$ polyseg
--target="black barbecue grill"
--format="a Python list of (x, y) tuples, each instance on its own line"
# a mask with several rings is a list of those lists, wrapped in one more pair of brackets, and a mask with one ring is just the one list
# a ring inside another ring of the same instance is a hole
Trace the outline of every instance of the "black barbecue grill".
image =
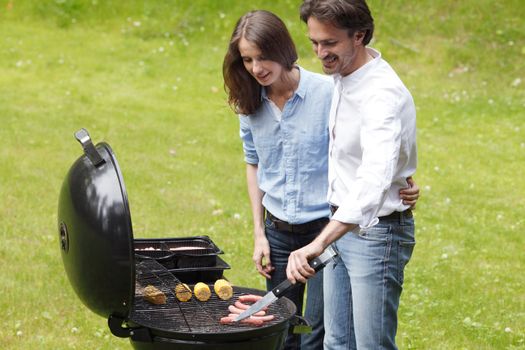
[[(301, 322), (296, 316), (296, 307), (289, 299), (281, 298), (269, 307), (268, 313), (275, 315), (275, 319), (259, 327), (239, 323), (226, 325), (220, 324), (219, 320), (228, 314), (228, 306), (242, 294), (265, 294), (262, 290), (234, 286), (234, 297), (228, 301), (221, 300), (213, 293), (209, 301), (201, 302), (193, 298), (186, 302), (179, 302), (174, 295), (174, 287), (181, 282), (192, 285), (198, 281), (207, 283), (213, 292), (213, 281), (223, 277), (223, 271), (231, 267), (218, 256), (223, 253), (208, 236), (156, 239), (134, 239), (127, 196), (121, 172), (112, 149), (105, 143), (93, 144), (86, 130), (82, 129), (74, 135), (84, 148), (84, 153), (71, 167), (63, 183), (59, 199), (58, 226), (63, 263), (70, 282), (79, 298), (92, 311), (108, 319), (109, 328), (114, 335), (121, 337), (129, 337), (133, 348), (141, 350), (186, 349), (259, 349), (264, 350), (281, 349), (289, 327), (293, 323)], [(167, 303), (160, 305), (151, 304), (143, 298), (143, 288), (148, 285), (153, 285), (167, 296)]]

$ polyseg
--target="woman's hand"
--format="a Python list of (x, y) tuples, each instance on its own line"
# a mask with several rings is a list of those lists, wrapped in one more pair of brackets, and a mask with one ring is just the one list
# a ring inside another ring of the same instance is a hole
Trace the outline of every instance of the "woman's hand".
[(271, 274), (275, 268), (272, 266), (270, 256), (270, 248), (269, 243), (264, 233), (264, 228), (259, 230), (263, 232), (255, 232), (254, 252), (252, 259), (255, 264), (257, 271), (263, 276), (268, 279), (271, 279)]
[(411, 209), (415, 209), (416, 204), (418, 199), (419, 199), (419, 188), (418, 186), (412, 177), (408, 177), (407, 182), (409, 187), (402, 189), (401, 189), (399, 193), (402, 200), (403, 200), (403, 204), (412, 206), (411, 207)]

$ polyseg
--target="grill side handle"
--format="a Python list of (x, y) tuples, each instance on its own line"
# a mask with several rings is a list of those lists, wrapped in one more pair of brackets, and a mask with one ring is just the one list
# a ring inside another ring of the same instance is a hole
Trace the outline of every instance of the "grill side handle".
[(130, 338), (135, 341), (148, 342), (152, 342), (152, 338), (149, 329), (144, 327), (129, 327), (125, 326), (126, 322), (124, 318), (114, 315), (110, 315), (108, 319), (108, 325), (112, 334), (118, 337), (123, 338)]

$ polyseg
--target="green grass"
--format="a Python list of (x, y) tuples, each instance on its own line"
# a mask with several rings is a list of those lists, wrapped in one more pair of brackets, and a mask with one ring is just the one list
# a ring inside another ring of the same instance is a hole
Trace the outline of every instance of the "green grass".
[[(87, 128), (95, 141), (109, 141), (118, 158), (128, 189), (135, 237), (172, 237), (208, 235), (226, 252), (224, 258), (233, 267), (225, 274), (234, 284), (264, 289), (264, 283), (251, 264), (251, 221), (245, 185), (243, 159), (236, 118), (226, 104), (222, 83), (221, 63), (231, 31), (239, 15), (251, 9), (266, 8), (283, 17), (296, 41), (303, 66), (320, 72), (320, 67), (312, 52), (297, 10), (300, 1), (198, 1), (96, 1), (66, 0), (25, 2), (1, 0), (0, 5), (0, 221), (0, 325), (0, 346), (5, 349), (129, 349), (129, 341), (111, 336), (104, 320), (83, 306), (68, 283), (60, 257), (56, 216), (59, 189), (69, 167), (82, 151), (72, 134), (81, 127)], [(408, 269), (401, 303), (398, 342), (400, 349), (525, 349), (524, 207), (525, 119), (525, 5), (520, 1), (374, 1), (369, 2), (376, 20), (375, 47), (379, 48), (413, 93), (418, 109), (419, 168), (416, 179), (423, 193), (416, 212), (418, 244)]]

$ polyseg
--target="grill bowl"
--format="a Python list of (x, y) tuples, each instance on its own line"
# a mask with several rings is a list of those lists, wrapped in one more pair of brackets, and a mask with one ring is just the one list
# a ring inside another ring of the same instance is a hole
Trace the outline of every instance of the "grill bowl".
[[(295, 317), (296, 307), (290, 300), (284, 297), (270, 305), (267, 312), (276, 316), (276, 318), (260, 327), (238, 324), (233, 326), (220, 324), (219, 319), (229, 314), (227, 307), (235, 301), (240, 295), (247, 294), (265, 295), (264, 291), (249, 288), (234, 286), (234, 295), (232, 299), (226, 301), (219, 299), (213, 292), (211, 298), (206, 302), (195, 301), (182, 303), (177, 301), (173, 296), (168, 294), (167, 304), (154, 308), (138, 295), (135, 296), (135, 307), (130, 318), (130, 325), (146, 327), (150, 330), (152, 337), (152, 342), (144, 342), (131, 339), (131, 343), (134, 349), (143, 350), (175, 349), (180, 350), (190, 349), (195, 350), (207, 349), (226, 350), (259, 350), (281, 349), (289, 328), (291, 319)], [(187, 324), (183, 317), (190, 318)]]

